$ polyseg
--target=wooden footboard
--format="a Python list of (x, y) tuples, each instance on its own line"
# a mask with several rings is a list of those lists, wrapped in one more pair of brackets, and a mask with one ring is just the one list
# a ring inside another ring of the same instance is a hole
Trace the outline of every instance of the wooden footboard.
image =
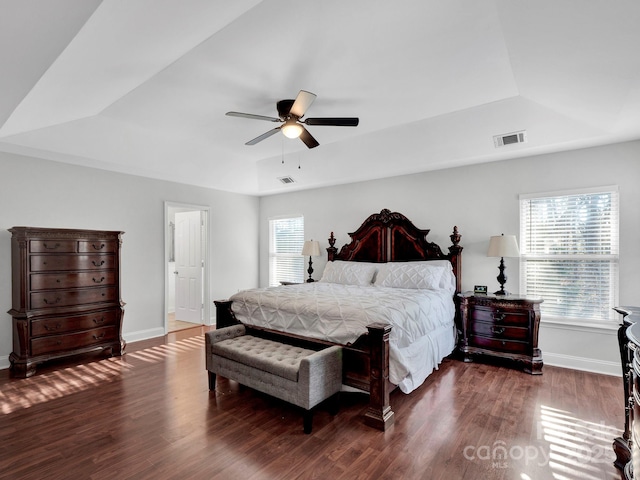
[[(390, 393), (395, 387), (389, 380), (389, 335), (392, 327), (387, 324), (377, 323), (368, 326), (368, 333), (360, 337), (353, 345), (340, 345), (343, 350), (343, 384), (369, 393), (369, 404), (364, 415), (366, 424), (384, 431), (394, 423), (394, 414), (390, 405)], [(311, 349), (318, 349), (338, 344), (331, 342), (249, 325), (245, 325), (248, 334), (264, 338), (268, 338)], [(240, 324), (231, 310), (232, 301), (215, 301), (217, 318), (223, 319), (226, 326), (235, 323)]]

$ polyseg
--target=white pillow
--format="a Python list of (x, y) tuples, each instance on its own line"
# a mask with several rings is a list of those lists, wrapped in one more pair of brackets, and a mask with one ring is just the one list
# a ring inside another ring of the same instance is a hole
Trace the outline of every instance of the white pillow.
[(384, 287), (416, 289), (422, 289), (439, 290), (443, 288), (441, 284), (443, 276), (446, 271), (446, 265), (435, 265), (431, 262), (394, 262), (381, 265), (376, 280), (376, 285)]
[(456, 278), (453, 272), (453, 266), (449, 260), (431, 260), (429, 261), (420, 261), (415, 263), (422, 263), (436, 266), (440, 265), (445, 267), (445, 270), (441, 279), (440, 283), (440, 287), (454, 293), (456, 289)]
[(320, 282), (350, 285), (368, 286), (372, 284), (379, 265), (374, 263), (338, 261), (327, 262), (325, 266)]

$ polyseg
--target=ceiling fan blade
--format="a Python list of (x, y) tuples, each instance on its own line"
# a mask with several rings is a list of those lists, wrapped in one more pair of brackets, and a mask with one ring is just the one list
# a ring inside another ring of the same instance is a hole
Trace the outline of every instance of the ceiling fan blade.
[(245, 145), (254, 145), (271, 136), (278, 132), (279, 132), (281, 127), (277, 127), (273, 129), (268, 131), (261, 135), (245, 143)]
[(319, 146), (319, 144), (315, 138), (303, 127), (303, 131), (301, 134), (299, 138), (304, 142), (309, 149)]
[(227, 116), (231, 116), (245, 118), (275, 122), (282, 122), (282, 120), (278, 118), (259, 115), (237, 112), (231, 111), (226, 113)]
[(308, 118), (303, 121), (304, 124), (311, 125), (338, 126), (358, 126), (359, 122), (359, 118), (355, 117), (338, 117), (332, 118), (326, 117), (328, 118)]
[(290, 114), (297, 116), (299, 118), (303, 116), (315, 99), (316, 95), (312, 93), (307, 91), (301, 90), (298, 94), (290, 110)]

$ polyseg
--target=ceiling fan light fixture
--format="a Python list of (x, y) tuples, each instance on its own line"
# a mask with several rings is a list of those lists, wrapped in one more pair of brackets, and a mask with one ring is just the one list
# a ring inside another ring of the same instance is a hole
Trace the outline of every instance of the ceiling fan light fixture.
[(294, 120), (288, 120), (281, 128), (283, 134), (287, 137), (292, 139), (299, 138), (302, 133), (304, 128)]

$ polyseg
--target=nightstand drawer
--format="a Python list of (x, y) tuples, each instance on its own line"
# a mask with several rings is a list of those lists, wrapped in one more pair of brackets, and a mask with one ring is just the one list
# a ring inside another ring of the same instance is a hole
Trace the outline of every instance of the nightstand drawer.
[(528, 343), (514, 340), (499, 339), (477, 335), (469, 335), (469, 345), (473, 347), (477, 347), (497, 352), (503, 352), (523, 354), (527, 353)]
[(493, 323), (497, 325), (510, 325), (526, 327), (529, 325), (529, 313), (525, 310), (519, 309), (521, 310), (500, 309), (500, 308), (493, 309), (485, 307), (476, 306), (472, 311), (472, 317), (473, 321)]
[(503, 325), (483, 322), (475, 322), (470, 325), (470, 331), (472, 335), (479, 335), (492, 338), (499, 340), (517, 340), (527, 342), (530, 336), (528, 328)]

